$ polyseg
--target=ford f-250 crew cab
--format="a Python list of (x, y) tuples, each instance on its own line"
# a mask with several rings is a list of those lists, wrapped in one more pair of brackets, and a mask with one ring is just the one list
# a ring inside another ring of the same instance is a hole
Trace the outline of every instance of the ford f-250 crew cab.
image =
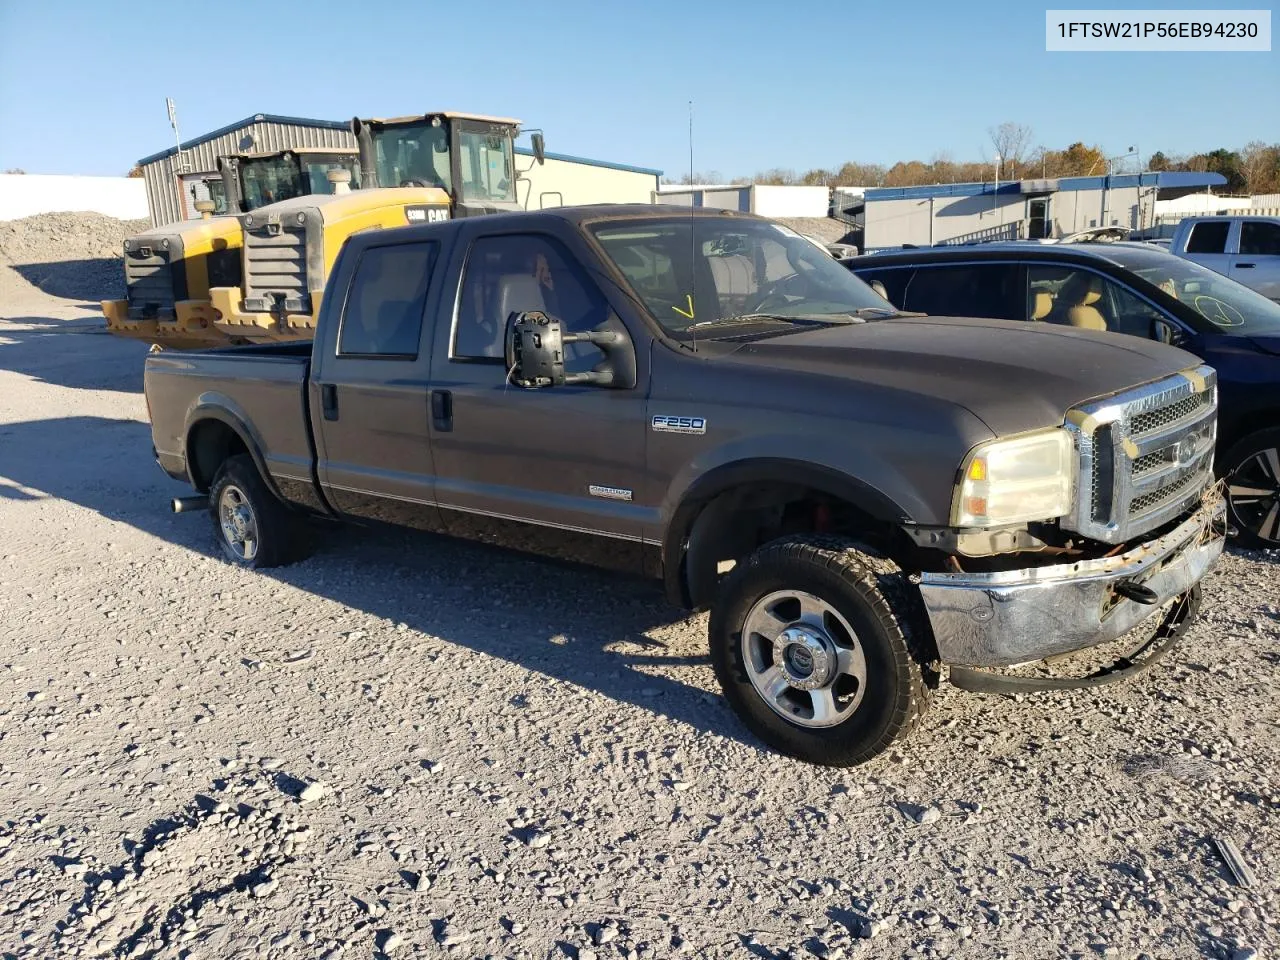
[[(711, 658), (729, 703), (754, 733), (774, 747), (813, 762), (844, 766), (870, 759), (914, 728), (942, 677), (969, 689), (1021, 690), (1108, 682), (1142, 670), (1176, 643), (1198, 607), (1198, 584), (1223, 548), (1224, 509), (1211, 471), (1217, 407), (1215, 373), (1190, 354), (1164, 344), (1077, 329), (1034, 329), (1016, 322), (902, 315), (845, 268), (788, 228), (751, 215), (653, 206), (594, 206), (502, 215), (356, 234), (347, 241), (329, 278), (314, 342), (150, 354), (144, 382), (159, 465), (200, 493), (173, 506), (209, 506), (217, 538), (231, 562), (259, 568), (289, 560), (296, 543), (290, 527), (302, 514), (399, 524), (616, 565), (662, 579), (673, 602), (710, 613)], [(1125, 655), (1085, 676), (1044, 675), (1087, 658), (1094, 667), (1113, 649)]]

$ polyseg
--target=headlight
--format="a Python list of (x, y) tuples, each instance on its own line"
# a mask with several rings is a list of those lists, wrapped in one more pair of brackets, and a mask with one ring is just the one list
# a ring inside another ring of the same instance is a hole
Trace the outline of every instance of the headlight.
[(952, 511), (952, 525), (958, 527), (991, 527), (1035, 520), (1049, 520), (1064, 516), (1072, 510), (1072, 482), (1075, 471), (1075, 459), (1072, 441), (1066, 429), (1054, 428), (1014, 438), (990, 441), (977, 446), (965, 460)]

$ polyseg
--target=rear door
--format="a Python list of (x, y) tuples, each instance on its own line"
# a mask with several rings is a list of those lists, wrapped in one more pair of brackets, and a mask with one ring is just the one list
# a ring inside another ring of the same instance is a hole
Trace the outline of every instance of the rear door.
[(343, 515), (438, 530), (439, 516), (435, 503), (429, 423), (429, 384), (432, 325), (424, 321), (433, 314), (440, 284), (431, 282), (442, 251), (437, 240), (367, 246), (342, 268), (349, 280), (336, 276), (335, 291), (345, 290), (339, 314), (327, 314), (321, 328), (323, 340), (309, 389), (312, 421), (316, 428), (319, 482), (330, 503)]
[[(541, 225), (514, 232), (486, 226), (482, 217), (464, 225), (465, 237), (449, 270), (451, 287), (458, 277), (451, 327), (442, 323), (436, 335), (432, 373), (434, 413), (431, 429), (437, 479), (436, 494), (447, 529), (457, 535), (633, 571), (641, 569), (642, 547), (657, 514), (645, 476), (647, 356), (637, 356), (640, 386), (626, 390), (574, 384), (544, 389), (523, 389), (507, 384), (503, 337), (507, 318), (513, 313), (539, 309), (561, 320), (565, 333), (586, 331), (607, 321), (624, 330), (607, 298), (571, 251), (572, 229)], [(566, 372), (588, 372), (604, 355), (591, 344), (565, 344)]]
[(1280, 223), (1274, 220), (1246, 219), (1239, 224), (1239, 253), (1232, 256), (1229, 277), (1259, 292), (1273, 300), (1280, 301)]

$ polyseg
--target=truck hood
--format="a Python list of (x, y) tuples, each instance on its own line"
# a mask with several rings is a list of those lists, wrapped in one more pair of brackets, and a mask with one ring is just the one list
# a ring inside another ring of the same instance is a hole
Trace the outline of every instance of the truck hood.
[(966, 408), (1000, 436), (1062, 424), (1069, 408), (1200, 365), (1200, 359), (1178, 348), (1135, 337), (1029, 322), (929, 316), (809, 329), (746, 343), (729, 355), (728, 360), (874, 384), (925, 395)]

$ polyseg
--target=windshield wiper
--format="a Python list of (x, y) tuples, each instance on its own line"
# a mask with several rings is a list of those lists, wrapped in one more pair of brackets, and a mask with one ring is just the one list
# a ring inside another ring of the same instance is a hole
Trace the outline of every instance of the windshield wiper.
[(696, 322), (684, 328), (686, 330), (698, 329), (713, 326), (743, 324), (763, 322), (776, 322), (796, 324), (831, 323), (835, 324), (862, 323), (863, 319), (853, 314), (791, 314), (787, 315), (768, 313), (750, 313)]

